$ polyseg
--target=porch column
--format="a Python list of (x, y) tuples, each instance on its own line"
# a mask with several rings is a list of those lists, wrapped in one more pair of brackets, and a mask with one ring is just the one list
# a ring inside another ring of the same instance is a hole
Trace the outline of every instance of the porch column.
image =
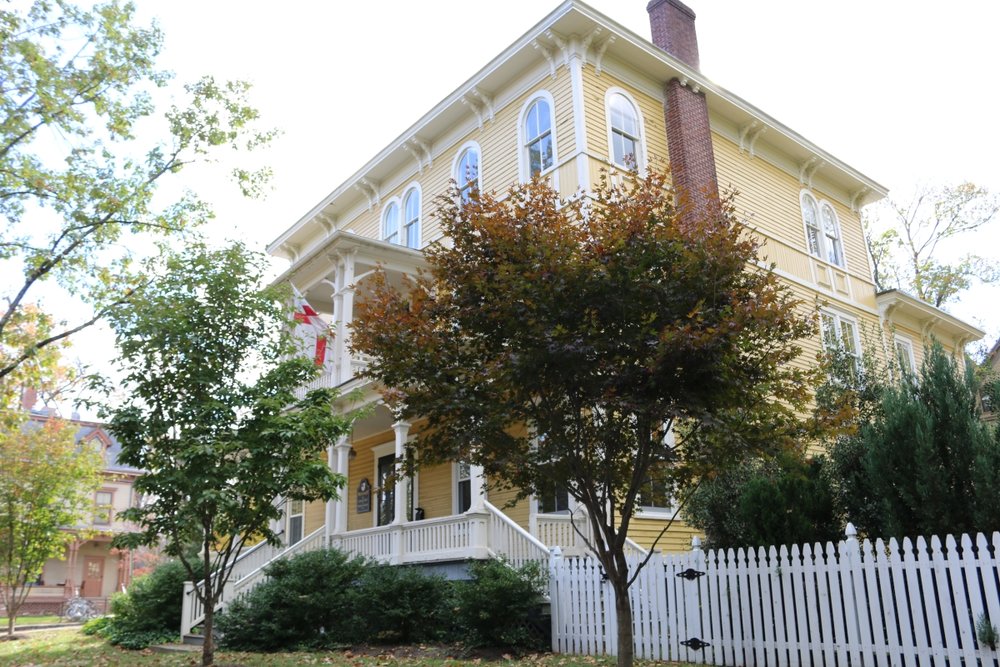
[[(333, 526), (335, 515), (335, 505), (339, 500), (339, 495), (337, 500), (332, 499), (327, 501), (325, 505), (324, 526), (324, 545), (329, 549), (330, 540), (330, 536), (333, 530)], [(327, 460), (328, 468), (335, 473), (340, 471), (336, 468), (335, 449), (335, 445), (330, 445), (327, 449)], [(344, 492), (347, 491), (345, 486)]]
[(341, 438), (334, 447), (336, 456), (336, 468), (337, 472), (345, 476), (348, 481), (343, 494), (335, 501), (333, 527), (333, 534), (341, 534), (347, 531), (348, 519), (348, 506), (346, 494), (350, 492), (349, 467), (349, 455), (352, 448), (346, 436)]
[(394, 496), (395, 505), (394, 512), (394, 523), (404, 523), (408, 521), (406, 514), (406, 505), (408, 496), (409, 480), (404, 474), (405, 470), (404, 465), (405, 449), (410, 423), (400, 420), (393, 424), (395, 435), (396, 478)]
[(476, 465), (470, 465), (470, 488), (471, 502), (469, 512), (483, 512), (485, 509), (485, 487), (484, 470), (482, 466)]
[(76, 581), (75, 574), (78, 551), (81, 543), (75, 539), (68, 544), (67, 565), (66, 575), (64, 585), (64, 598), (70, 598), (75, 597), (76, 591)]
[(340, 348), (341, 358), (340, 356), (341, 372), (340, 383), (346, 382), (353, 377), (350, 349), (350, 330), (349, 326), (353, 319), (353, 303), (355, 291), (353, 287), (344, 287), (341, 291), (341, 305), (342, 315), (336, 335), (341, 342)]

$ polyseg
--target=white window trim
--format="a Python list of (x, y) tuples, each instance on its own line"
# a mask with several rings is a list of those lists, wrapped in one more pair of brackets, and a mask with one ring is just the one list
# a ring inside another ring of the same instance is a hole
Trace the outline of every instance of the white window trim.
[(416, 224), (417, 228), (417, 245), (414, 249), (419, 249), (423, 247), (422, 238), (423, 200), (422, 189), (419, 182), (414, 181), (407, 185), (403, 190), (403, 194), (400, 200), (400, 238), (402, 247), (412, 247), (407, 244), (406, 231), (406, 227), (407, 219), (405, 205), (409, 196), (415, 191), (418, 198), (418, 215)]
[[(291, 521), (293, 517), (301, 516), (302, 520), (302, 533), (299, 537), (299, 542), (306, 537), (305, 520), (307, 501), (301, 500), (286, 499), (285, 533), (286, 539), (290, 539), (291, 533)], [(293, 503), (301, 503), (301, 512), (297, 513), (292, 512)]]
[(820, 331), (821, 345), (824, 351), (827, 352), (825, 331), (824, 333), (823, 329), (822, 315), (828, 315), (834, 317), (836, 322), (837, 332), (836, 340), (840, 346), (842, 339), (840, 322), (845, 321), (849, 322), (853, 325), (854, 350), (853, 355), (856, 359), (860, 360), (862, 352), (860, 336), (860, 329), (858, 321), (855, 317), (834, 309), (825, 308), (820, 310)]
[(390, 242), (387, 237), (386, 231), (386, 216), (391, 205), (395, 204), (399, 213), (399, 223), (398, 238), (402, 238), (403, 230), (403, 220), (405, 213), (403, 209), (402, 200), (400, 197), (393, 197), (384, 203), (380, 217), (380, 240), (392, 243), (395, 245), (402, 245), (397, 242)]
[(637, 118), (639, 136), (637, 138), (637, 144), (636, 167), (640, 175), (645, 175), (647, 165), (644, 118), (640, 108), (634, 97), (627, 91), (619, 87), (611, 87), (606, 90), (604, 103), (606, 120), (606, 127), (608, 147), (608, 162), (620, 168), (626, 168), (614, 162), (614, 154), (612, 124), (610, 113), (610, 102), (612, 96), (618, 94), (623, 96), (632, 106)]
[(916, 364), (913, 342), (910, 337), (898, 334), (895, 334), (893, 338), (893, 354), (894, 360), (898, 361), (897, 357), (899, 353), (897, 345), (901, 343), (907, 348), (907, 356), (910, 363), (911, 373), (916, 374), (918, 370)]
[[(459, 482), (461, 481), (459, 477), (460, 462), (455, 460), (452, 464), (452, 515), (456, 516), (460, 514), (459, 509)], [(470, 465), (470, 490), (471, 488), (471, 463)]]
[(525, 124), (527, 113), (533, 103), (540, 99), (544, 99), (549, 106), (553, 159), (551, 167), (541, 171), (539, 175), (544, 176), (557, 170), (559, 163), (559, 154), (556, 136), (556, 117), (554, 100), (551, 94), (546, 90), (540, 90), (533, 93), (523, 105), (519, 114), (517, 127), (518, 137), (519, 175), (521, 182), (527, 182), (531, 180), (530, 163), (527, 153), (525, 130)]
[[(835, 207), (827, 200), (819, 198), (811, 191), (803, 188), (800, 192), (800, 214), (802, 221), (806, 253), (810, 256), (827, 264), (845, 271), (847, 270), (847, 260), (842, 228)], [(822, 213), (824, 206), (828, 206), (833, 213), (837, 233), (840, 244), (840, 248), (843, 265), (830, 262), (828, 258), (827, 237), (823, 226)], [(816, 206), (817, 221), (819, 234), (818, 238), (821, 255), (817, 256), (810, 251), (808, 237), (808, 226), (805, 216), (805, 207), (804, 202), (807, 196)]]
[(453, 179), (455, 180), (457, 187), (461, 188), (465, 184), (464, 179), (460, 178), (458, 172), (459, 162), (461, 158), (467, 150), (475, 150), (478, 155), (478, 166), (476, 182), (476, 188), (482, 192), (483, 168), (483, 154), (480, 145), (475, 141), (468, 141), (460, 146), (453, 159), (451, 171)]
[(395, 455), (395, 442), (391, 441), (384, 444), (376, 446), (372, 448), (373, 462), (373, 473), (371, 478), (372, 496), (371, 502), (372, 526), (378, 528), (378, 500), (377, 496), (378, 482), (378, 463), (379, 459), (388, 455)]

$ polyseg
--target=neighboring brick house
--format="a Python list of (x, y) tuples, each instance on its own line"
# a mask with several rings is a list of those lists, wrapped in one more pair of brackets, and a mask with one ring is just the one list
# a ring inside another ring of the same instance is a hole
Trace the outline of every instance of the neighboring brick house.
[(111, 548), (111, 541), (116, 534), (135, 529), (130, 525), (118, 519), (118, 513), (137, 503), (132, 485), (142, 471), (119, 463), (120, 443), (99, 423), (80, 419), (75, 415), (68, 419), (61, 418), (51, 408), (34, 409), (34, 392), (27, 391), (23, 403), (25, 408), (30, 410), (30, 420), (38, 422), (57, 418), (76, 427), (74, 438), (80, 447), (92, 447), (103, 459), (101, 487), (94, 493), (94, 509), (87, 521), (80, 525), (65, 527), (76, 537), (67, 545), (64, 557), (50, 559), (45, 563), (42, 574), (32, 587), (21, 611), (21, 615), (60, 613), (66, 601), (77, 595), (90, 600), (99, 611), (103, 611), (111, 594), (125, 589), (130, 584), (132, 573), (132, 555), (130, 551)]
[[(572, 500), (558, 490), (509, 505), (511, 493), (484, 493), (483, 470), (460, 462), (422, 467), (412, 479), (402, 476), (392, 489), (384, 483), (422, 425), (397, 421), (381, 401), (376, 385), (357, 376), (366, 360), (350, 354), (349, 340), (354, 304), (376, 267), (382, 267), (393, 282), (424, 264), (422, 248), (442, 239), (440, 224), (433, 218), (434, 200), (454, 180), (459, 187), (501, 192), (540, 173), (566, 198), (588, 190), (603, 173), (670, 162), (674, 184), (694, 199), (695, 208), (706, 206), (721, 189), (737, 191), (737, 210), (764, 243), (763, 252), (805, 307), (820, 304), (822, 333), (807, 341), (798, 363), (812, 365), (823, 348), (834, 345), (860, 355), (863, 339), (871, 340), (881, 355), (905, 354), (907, 363), (918, 365), (925, 340), (932, 335), (956, 352), (983, 332), (899, 291), (877, 294), (860, 218), (861, 208), (886, 196), (885, 188), (733, 93), (711, 82), (699, 70), (694, 12), (676, 0), (654, 0), (649, 3), (652, 43), (577, 0), (565, 1), (458, 88), (276, 238), (268, 250), (291, 263), (279, 280), (293, 284), (337, 333), (324, 374), (311, 386), (338, 387), (343, 395), (353, 392), (372, 408), (350, 434), (328, 452), (329, 464), (349, 480), (343, 499), (326, 504), (293, 502), (286, 505), (286, 541), (303, 549), (326, 543), (394, 563), (448, 563), (500, 553), (516, 561), (546, 555), (548, 547), (559, 545), (569, 552), (581, 549), (571, 526)], [(641, 499), (642, 507), (629, 532), (636, 546), (649, 545), (672, 512), (669, 500), (652, 491)], [(693, 530), (677, 524), (658, 545), (665, 550), (688, 549)], [(247, 572), (266, 561), (265, 546), (246, 555)]]

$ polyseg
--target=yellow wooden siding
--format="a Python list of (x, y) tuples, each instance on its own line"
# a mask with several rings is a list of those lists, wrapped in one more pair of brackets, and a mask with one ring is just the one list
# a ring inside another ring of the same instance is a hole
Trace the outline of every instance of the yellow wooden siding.
[[(747, 218), (748, 224), (808, 258), (804, 225), (801, 212), (800, 193), (803, 187), (797, 179), (760, 158), (752, 157), (727, 138), (713, 133), (713, 143), (720, 188), (724, 191), (735, 191), (738, 214)], [(839, 220), (846, 259), (846, 270), (853, 282), (859, 283), (855, 291), (867, 301), (874, 298), (870, 267), (859, 215), (817, 190), (813, 195), (832, 204)], [(781, 257), (774, 257), (782, 269)], [(795, 274), (795, 266), (788, 269)]]
[[(700, 531), (677, 519), (656, 545), (656, 549), (665, 552), (682, 552), (691, 550), (691, 539), (696, 535), (701, 535)], [(647, 518), (635, 517), (630, 522), (628, 536), (637, 543), (644, 548), (649, 549), (660, 534), (667, 520), (662, 518)]]
[(418, 491), (417, 506), (423, 508), (427, 519), (449, 516), (453, 514), (454, 482), (453, 464), (448, 463), (433, 466), (421, 467), (418, 473)]
[(322, 501), (313, 501), (306, 504), (304, 514), (304, 529), (303, 536), (309, 535), (314, 531), (322, 527), (325, 522), (326, 503)]
[[(400, 174), (392, 180), (402, 179), (402, 184), (381, 193), (380, 204), (362, 212), (354, 219), (343, 223), (343, 227), (365, 237), (381, 238), (381, 216), (387, 202), (396, 197), (401, 198), (413, 182), (419, 183), (422, 191), (421, 210), (421, 242), (425, 245), (440, 238), (440, 225), (434, 214), (436, 197), (445, 193), (453, 176), (452, 169), (458, 151), (467, 141), (476, 141), (481, 149), (480, 163), (481, 181), (484, 190), (502, 192), (519, 180), (519, 167), (518, 122), (523, 105), (532, 97), (544, 90), (552, 95), (557, 164), (575, 152), (573, 119), (572, 88), (568, 70), (562, 66), (554, 79), (548, 77), (495, 112), (494, 120), (486, 120), (481, 129), (477, 126), (470, 132), (445, 146), (433, 146), (432, 151), (435, 157), (431, 166), (419, 171), (415, 159), (409, 169), (412, 173)], [(572, 194), (576, 187), (568, 191), (562, 186), (563, 194)]]
[(522, 499), (512, 506), (508, 508), (506, 505), (514, 499), (516, 495), (516, 491), (509, 489), (504, 490), (489, 490), (487, 496), (489, 502), (498, 508), (525, 530), (529, 530), (529, 523), (530, 503), (529, 499)]

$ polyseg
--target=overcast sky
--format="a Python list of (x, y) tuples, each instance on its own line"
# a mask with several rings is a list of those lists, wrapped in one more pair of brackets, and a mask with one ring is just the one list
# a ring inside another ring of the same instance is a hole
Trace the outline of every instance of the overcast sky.
[[(555, 1), (383, 0), (376, 2), (262, 2), (254, 0), (137, 0), (142, 21), (157, 19), (167, 38), (161, 65), (176, 72), (179, 83), (207, 74), (253, 82), (253, 98), (266, 123), (283, 131), (265, 158), (275, 172), (272, 192), (264, 202), (242, 202), (213, 175), (201, 173), (189, 183), (214, 205), (219, 215), (210, 232), (215, 239), (238, 236), (262, 248), (409, 126), (558, 5)], [(786, 0), (690, 0), (697, 19), (702, 73), (906, 199), (917, 185), (953, 184), (967, 179), (1000, 192), (997, 68), (1000, 63), (1000, 3), (960, 0), (950, 2), (851, 0), (821, 3)], [(993, 341), (1000, 333), (1000, 289), (974, 289), (952, 312), (986, 330)], [(649, 32), (644, 0), (592, 0), (591, 6), (645, 38)], [(994, 258), (1000, 257), (999, 223), (968, 245)]]

